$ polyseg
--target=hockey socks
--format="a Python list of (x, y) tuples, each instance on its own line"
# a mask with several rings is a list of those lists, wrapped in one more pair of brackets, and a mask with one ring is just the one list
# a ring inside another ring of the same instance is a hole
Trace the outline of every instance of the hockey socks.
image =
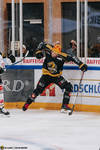
[(35, 101), (34, 100), (33, 98), (28, 98), (26, 102), (22, 108), (23, 111), (26, 111), (31, 103)]

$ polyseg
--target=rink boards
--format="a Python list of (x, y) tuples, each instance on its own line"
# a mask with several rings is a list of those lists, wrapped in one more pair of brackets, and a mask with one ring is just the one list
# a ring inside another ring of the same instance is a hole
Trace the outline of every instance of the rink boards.
[[(76, 99), (76, 110), (89, 111), (93, 111), (100, 112), (100, 60), (99, 58), (93, 59), (95, 58), (88, 58), (86, 59), (87, 66), (88, 64), (88, 71), (84, 73), (84, 75), (82, 83), (80, 87), (80, 91), (78, 96), (77, 99), (76, 98), (77, 93), (78, 89), (78, 87), (82, 72), (79, 70), (78, 66), (74, 64), (71, 62), (64, 65), (63, 75), (68, 81), (72, 83), (73, 87), (73, 91), (71, 94), (71, 98), (70, 103), (71, 107), (75, 99)], [(13, 108), (18, 107), (16, 108), (21, 108), (24, 102), (22, 101), (25, 101), (27, 96), (32, 92), (32, 87), (34, 87), (35, 88), (38, 81), (42, 73), (42, 67), (43, 59), (39, 60), (35, 58), (25, 58), (25, 60), (21, 63), (16, 65), (10, 66), (6, 66), (9, 68), (8, 71), (8, 72), (13, 72), (13, 74), (15, 70), (16, 72), (13, 79), (11, 80), (19, 80), (21, 85), (23, 83), (23, 87), (22, 85), (21, 90), (15, 90), (18, 89), (17, 81), (15, 82), (17, 87), (15, 89), (15, 86), (12, 91), (9, 87), (10, 91), (7, 91), (7, 86), (5, 89), (5, 96), (7, 100), (6, 105), (9, 108)], [(51, 84), (51, 85), (47, 87), (45, 91), (39, 96), (36, 99), (36, 103), (33, 104), (29, 107), (32, 108), (37, 108), (56, 109), (60, 109), (63, 97), (63, 91), (59, 87), (54, 84)], [(30, 86), (30, 93), (28, 93), (29, 91), (28, 92), (29, 87), (27, 90), (24, 90), (26, 85)], [(8, 74), (8, 76), (6, 76), (4, 80), (8, 77), (8, 79), (9, 81), (9, 73)], [(24, 76), (25, 75), (26, 75), (24, 82), (23, 80)], [(85, 61), (84, 59), (83, 59), (82, 60), (84, 63)], [(24, 75), (23, 69), (25, 72), (26, 73)], [(19, 70), (19, 76), (18, 73), (17, 73)], [(26, 94), (25, 98), (24, 95), (24, 94)], [(18, 75), (19, 77), (16, 76)], [(26, 93), (27, 91), (27, 95)]]

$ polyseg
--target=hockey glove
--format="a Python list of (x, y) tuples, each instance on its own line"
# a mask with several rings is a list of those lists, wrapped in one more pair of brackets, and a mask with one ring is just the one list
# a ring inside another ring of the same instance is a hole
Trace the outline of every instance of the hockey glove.
[(4, 69), (0, 67), (0, 73), (1, 75), (4, 71)]
[(16, 60), (15, 57), (11, 54), (9, 54), (8, 57), (11, 61), (13, 64)]
[(36, 51), (35, 55), (37, 59), (39, 59), (43, 58), (43, 52), (41, 50), (37, 50), (39, 51)]
[(87, 71), (87, 67), (89, 67), (87, 65), (82, 63), (79, 67), (82, 72), (83, 70), (83, 72)]
[(46, 42), (42, 42), (38, 45), (37, 50), (41, 50), (45, 48), (46, 48)]

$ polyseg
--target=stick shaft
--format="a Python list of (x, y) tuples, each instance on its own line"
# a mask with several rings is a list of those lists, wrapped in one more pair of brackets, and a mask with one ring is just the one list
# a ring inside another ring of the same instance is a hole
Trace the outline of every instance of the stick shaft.
[(73, 105), (71, 110), (70, 115), (72, 114), (75, 106), (75, 103), (79, 93), (80, 86), (82, 82), (84, 74), (84, 72), (82, 72), (81, 78), (79, 84), (77, 94), (74, 100)]
[[(10, 65), (11, 66), (15, 65), (21, 62), (27, 57), (28, 53), (28, 51), (25, 56), (20, 60)], [(8, 69), (9, 67), (5, 68), (2, 69)]]

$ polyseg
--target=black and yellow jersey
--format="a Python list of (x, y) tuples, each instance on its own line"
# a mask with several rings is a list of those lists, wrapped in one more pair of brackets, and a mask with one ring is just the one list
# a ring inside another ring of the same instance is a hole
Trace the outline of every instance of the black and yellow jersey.
[(36, 57), (39, 59), (43, 58), (44, 57), (45, 57), (43, 65), (43, 67), (42, 71), (44, 75), (49, 75), (54, 77), (59, 76), (62, 74), (63, 66), (65, 62), (73, 61), (73, 62), (79, 66), (79, 68), (82, 67), (83, 63), (71, 52), (73, 51), (68, 51), (68, 53), (64, 53), (62, 52), (58, 53), (57, 57), (52, 57), (51, 52), (52, 54), (53, 48), (53, 46), (45, 43), (41, 42), (38, 47), (36, 51)]
[(48, 75), (56, 77), (56, 76), (60, 76), (62, 73), (63, 67), (65, 60), (59, 57), (57, 57), (53, 58), (50, 54), (46, 54), (46, 55), (43, 65), (43, 69), (42, 70), (44, 75)]

